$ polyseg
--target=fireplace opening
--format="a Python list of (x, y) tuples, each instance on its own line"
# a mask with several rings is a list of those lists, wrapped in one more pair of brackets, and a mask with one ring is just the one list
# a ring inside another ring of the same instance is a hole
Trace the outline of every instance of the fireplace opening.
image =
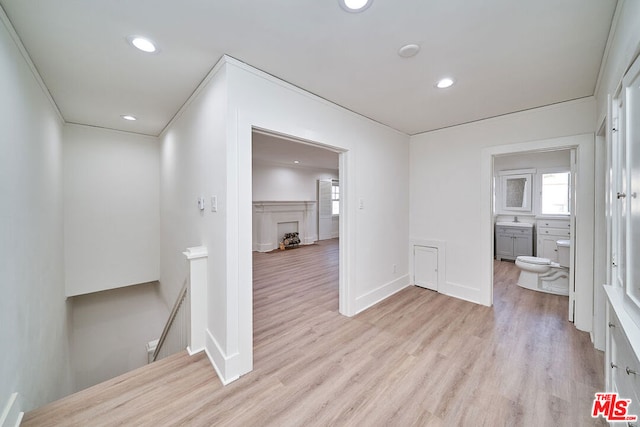
[(300, 242), (299, 233), (297, 232), (293, 232), (289, 233), (285, 233), (281, 241), (280, 242), (280, 248), (281, 250), (298, 247), (299, 246), (301, 241)]
[(293, 248), (299, 246), (301, 242), (299, 235), (298, 225), (299, 226), (298, 221), (288, 221), (286, 222), (278, 222), (277, 227), (277, 234), (279, 237), (279, 248), (282, 249), (289, 248)]

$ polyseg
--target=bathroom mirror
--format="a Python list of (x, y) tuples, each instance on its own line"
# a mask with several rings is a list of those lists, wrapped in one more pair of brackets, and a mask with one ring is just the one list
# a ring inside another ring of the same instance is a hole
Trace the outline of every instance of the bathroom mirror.
[(504, 175), (501, 177), (502, 197), (502, 210), (507, 211), (531, 211), (531, 190), (532, 174), (517, 174), (515, 175)]

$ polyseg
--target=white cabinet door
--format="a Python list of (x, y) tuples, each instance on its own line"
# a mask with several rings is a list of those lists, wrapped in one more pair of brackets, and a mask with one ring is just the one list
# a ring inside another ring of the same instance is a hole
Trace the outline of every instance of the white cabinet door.
[(626, 175), (627, 186), (621, 190), (625, 194), (620, 196), (620, 200), (626, 200), (626, 205), (621, 208), (626, 210), (626, 234), (626, 292), (633, 302), (636, 309), (636, 315), (640, 314), (640, 264), (638, 260), (640, 253), (640, 200), (639, 196), (640, 190), (640, 60), (636, 60), (624, 79), (625, 92), (626, 112), (624, 123), (625, 129), (627, 170)]
[(553, 236), (541, 236), (538, 238), (537, 255), (538, 257), (550, 259), (553, 262), (558, 262), (557, 241), (563, 237)]
[(531, 234), (527, 236), (514, 236), (514, 240), (513, 247), (514, 257), (523, 256), (532, 256), (532, 239)]
[(496, 247), (496, 258), (499, 262), (503, 257), (509, 257), (509, 259), (513, 258), (513, 240), (512, 236), (497, 234), (495, 243)]
[(422, 246), (414, 246), (414, 279), (415, 285), (436, 291), (438, 290), (438, 249), (434, 247)]

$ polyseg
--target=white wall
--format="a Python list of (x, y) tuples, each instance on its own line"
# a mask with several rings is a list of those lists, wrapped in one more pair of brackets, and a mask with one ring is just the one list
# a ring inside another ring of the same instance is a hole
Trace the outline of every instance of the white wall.
[[(347, 290), (341, 293), (341, 310), (349, 315), (356, 313), (408, 284), (408, 137), (291, 86), (229, 58), (224, 58), (212, 73), (212, 77), (162, 137), (162, 266), (161, 277), (163, 288), (174, 285), (184, 264), (180, 251), (189, 246), (204, 245), (209, 247), (209, 267), (207, 351), (225, 382), (252, 370), (252, 127), (258, 127), (346, 151), (341, 157), (340, 176), (343, 200), (341, 252), (347, 261), (341, 264), (341, 281)], [(218, 195), (218, 212), (198, 211), (195, 207), (196, 197)], [(358, 209), (360, 198), (364, 209)]]
[[(172, 305), (188, 272), (186, 260), (182, 253), (187, 247), (207, 246), (209, 255), (207, 260), (208, 276), (207, 301), (210, 334), (222, 343), (226, 341), (227, 310), (225, 301), (227, 297), (227, 219), (229, 215), (227, 205), (227, 159), (226, 136), (227, 103), (226, 70), (222, 63), (214, 69), (204, 86), (186, 106), (161, 138), (161, 292), (167, 304)], [(201, 196), (206, 198), (206, 210), (200, 211), (197, 206), (197, 199)], [(211, 212), (211, 199), (213, 195), (217, 196), (218, 212)]]
[(73, 334), (72, 343), (75, 392), (112, 378), (147, 364), (147, 354), (145, 346), (149, 341), (159, 338), (169, 314), (169, 308), (160, 295), (158, 282), (154, 282), (141, 285), (115, 289), (74, 297), (72, 301), (73, 317)]
[(490, 187), (491, 172), (489, 166), (489, 176), (484, 176), (482, 163), (484, 148), (595, 132), (595, 103), (593, 97), (564, 103), (413, 136), (410, 145), (411, 203), (410, 215), (411, 237), (417, 240), (445, 240), (447, 249), (445, 285), (442, 292), (461, 298), (484, 304), (491, 304), (491, 289), (483, 282), (484, 273), (490, 269), (485, 251), (490, 252), (483, 245), (483, 233), (490, 237), (491, 220), (484, 221), (480, 214), (490, 198), (482, 193), (483, 182)]
[(157, 138), (79, 125), (65, 125), (64, 130), (64, 169), (63, 174), (64, 196), (64, 230), (66, 291), (68, 296), (78, 295), (158, 280), (159, 276), (160, 230), (159, 197), (159, 143)]
[(4, 12), (0, 9), (0, 118), (0, 231), (0, 344), (0, 411), (4, 407), (11, 393), (19, 392), (19, 410), (29, 410), (58, 398), (71, 391), (68, 306), (64, 295), (63, 246), (62, 162), (62, 122), (38, 78), (22, 55)]
[(324, 179), (338, 179), (338, 171), (325, 170), (319, 169), (290, 167), (282, 165), (276, 165), (259, 162), (253, 162), (253, 201), (310, 201), (317, 200), (317, 180)]

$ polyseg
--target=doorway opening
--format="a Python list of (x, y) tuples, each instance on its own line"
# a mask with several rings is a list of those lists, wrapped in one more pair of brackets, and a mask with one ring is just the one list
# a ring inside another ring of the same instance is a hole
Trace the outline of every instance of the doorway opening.
[(340, 238), (343, 227), (341, 215), (344, 190), (344, 179), (341, 166), (343, 154), (340, 150), (320, 144), (273, 132), (254, 128), (252, 132), (252, 172), (253, 330), (254, 362), (260, 364), (269, 357), (269, 342), (275, 335), (296, 329), (307, 321), (306, 317), (320, 314), (327, 311), (338, 312), (343, 298), (343, 284), (340, 276), (343, 243)]
[(594, 187), (595, 177), (593, 165), (595, 161), (594, 133), (588, 133), (548, 139), (486, 147), (482, 151), (482, 208), (480, 213), (483, 226), (480, 231), (482, 246), (482, 287), (485, 306), (493, 305), (493, 270), (495, 233), (494, 204), (494, 161), (496, 157), (510, 154), (571, 149), (573, 154), (572, 167), (575, 172), (572, 176), (573, 206), (571, 220), (572, 237), (570, 251), (572, 281), (574, 288), (574, 325), (578, 330), (591, 332), (593, 324), (593, 289), (594, 285), (593, 272), (594, 236)]
[(509, 287), (518, 286), (529, 290), (557, 295), (558, 301), (566, 300), (568, 321), (574, 321), (575, 275), (574, 250), (575, 246), (575, 210), (576, 190), (575, 179), (575, 148), (563, 148), (499, 154), (492, 156), (493, 171), (491, 228), (493, 232), (493, 295), (507, 295)]

